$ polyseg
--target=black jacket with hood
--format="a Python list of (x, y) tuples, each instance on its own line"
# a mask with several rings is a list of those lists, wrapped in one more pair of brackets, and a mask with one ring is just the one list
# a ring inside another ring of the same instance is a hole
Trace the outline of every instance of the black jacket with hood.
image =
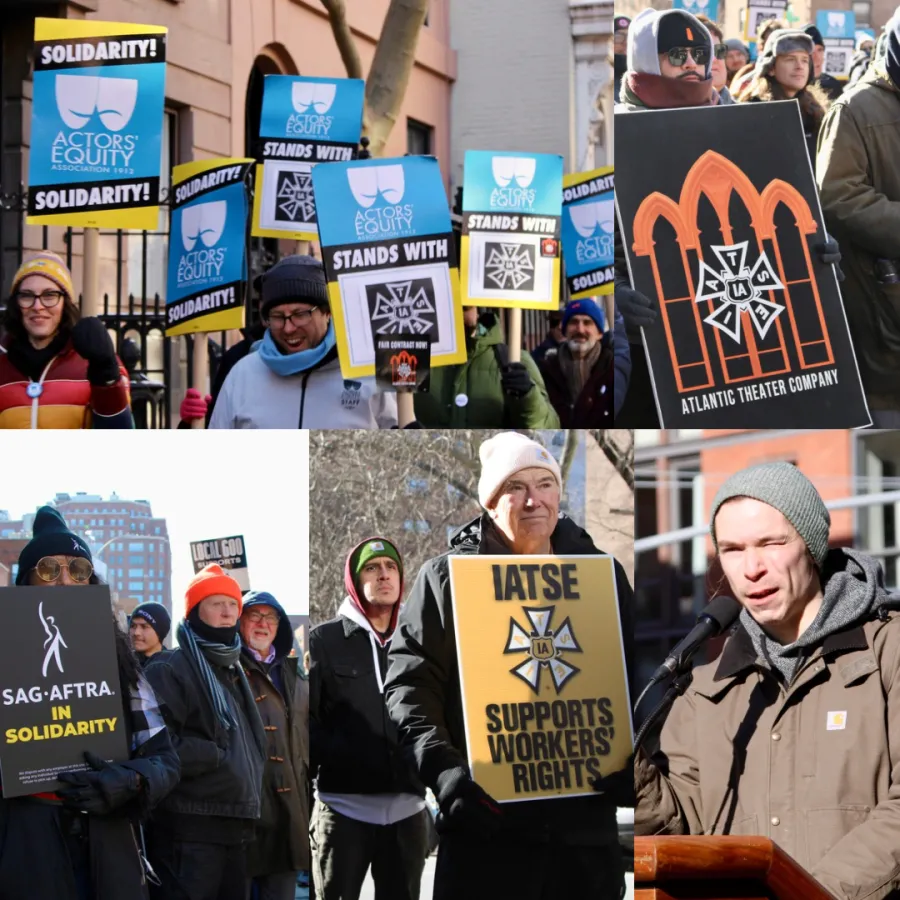
[(371, 537), (353, 549), (345, 561), (345, 587), (348, 593), (336, 618), (313, 629), (310, 635), (310, 748), (311, 770), (320, 792), (365, 794), (388, 793), (406, 793), (424, 796), (425, 790), (401, 751), (397, 729), (387, 713), (382, 690), (388, 667), (388, 654), (401, 603), (395, 605), (387, 638), (380, 637), (366, 618), (351, 571), (351, 558)]
[[(460, 767), (468, 771), (466, 743), (449, 575), (449, 555), (485, 555), (510, 553), (486, 512), (452, 536), (449, 552), (424, 563), (402, 612), (390, 654), (391, 664), (385, 688), (388, 709), (414, 759), (421, 779), (438, 794), (440, 777)], [(598, 845), (617, 841), (616, 807), (604, 794), (583, 797), (503, 803), (504, 828), (524, 834), (528, 840)], [(587, 532), (566, 516), (562, 514), (551, 537), (552, 552), (563, 555), (600, 554)], [(632, 605), (633, 593), (621, 564), (614, 564), (627, 671), (632, 673), (633, 645)]]

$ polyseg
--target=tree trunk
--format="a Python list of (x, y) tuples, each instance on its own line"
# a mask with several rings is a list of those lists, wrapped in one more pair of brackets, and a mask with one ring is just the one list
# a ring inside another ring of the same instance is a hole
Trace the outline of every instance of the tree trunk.
[(345, 0), (320, 0), (328, 13), (331, 26), (348, 77), (361, 79), (364, 77), (361, 63), (349, 25), (346, 18), (346, 11)]

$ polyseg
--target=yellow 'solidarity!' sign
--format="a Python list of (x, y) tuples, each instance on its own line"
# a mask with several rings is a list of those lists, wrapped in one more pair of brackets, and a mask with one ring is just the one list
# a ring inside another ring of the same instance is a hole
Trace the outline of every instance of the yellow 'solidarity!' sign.
[(449, 563), (469, 765), (474, 780), (499, 802), (506, 802), (592, 794), (591, 779), (623, 769), (632, 750), (632, 724), (612, 557), (602, 556), (450, 556)]

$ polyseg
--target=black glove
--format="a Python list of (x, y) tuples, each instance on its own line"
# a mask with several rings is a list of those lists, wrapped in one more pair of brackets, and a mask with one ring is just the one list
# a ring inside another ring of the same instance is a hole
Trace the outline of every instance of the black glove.
[(139, 795), (142, 789), (141, 778), (137, 772), (124, 766), (108, 763), (90, 752), (85, 752), (84, 756), (92, 770), (61, 773), (59, 780), (71, 786), (57, 791), (65, 806), (95, 815), (107, 815)]
[(437, 797), (443, 819), (442, 828), (456, 830), (464, 830), (482, 838), (491, 838), (503, 825), (503, 814), (498, 804), (460, 768), (451, 772), (439, 789)]
[(114, 345), (103, 323), (97, 317), (87, 317), (79, 320), (72, 331), (72, 344), (77, 354), (88, 361), (88, 379), (92, 385), (107, 385), (118, 380), (120, 373)]
[(636, 803), (636, 794), (634, 780), (634, 756), (632, 753), (624, 769), (605, 776), (596, 778), (590, 783), (596, 792), (608, 795), (619, 807), (634, 807)]
[(652, 326), (658, 318), (658, 311), (653, 300), (623, 283), (616, 284), (614, 298), (616, 307), (623, 317), (626, 333), (631, 343), (640, 343), (641, 338), (640, 333), (640, 328)]
[(520, 362), (511, 362), (501, 370), (501, 387), (505, 393), (518, 398), (523, 397), (534, 387), (534, 383), (525, 365)]
[(845, 276), (839, 264), (842, 257), (838, 242), (826, 233), (824, 242), (816, 245), (813, 248), (820, 262), (826, 265), (834, 265), (836, 276), (839, 282), (845, 281)]

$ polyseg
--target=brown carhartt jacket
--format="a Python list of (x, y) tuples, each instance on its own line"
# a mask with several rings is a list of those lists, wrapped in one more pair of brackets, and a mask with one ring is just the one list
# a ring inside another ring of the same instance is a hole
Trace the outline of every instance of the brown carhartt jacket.
[(881, 900), (900, 897), (900, 614), (884, 612), (825, 638), (803, 663), (788, 688), (758, 658), (749, 635), (741, 624), (728, 640), (719, 660), (696, 668), (691, 688), (675, 703), (655, 746), (639, 753), (635, 764), (636, 834), (760, 834), (773, 840), (841, 900)]

